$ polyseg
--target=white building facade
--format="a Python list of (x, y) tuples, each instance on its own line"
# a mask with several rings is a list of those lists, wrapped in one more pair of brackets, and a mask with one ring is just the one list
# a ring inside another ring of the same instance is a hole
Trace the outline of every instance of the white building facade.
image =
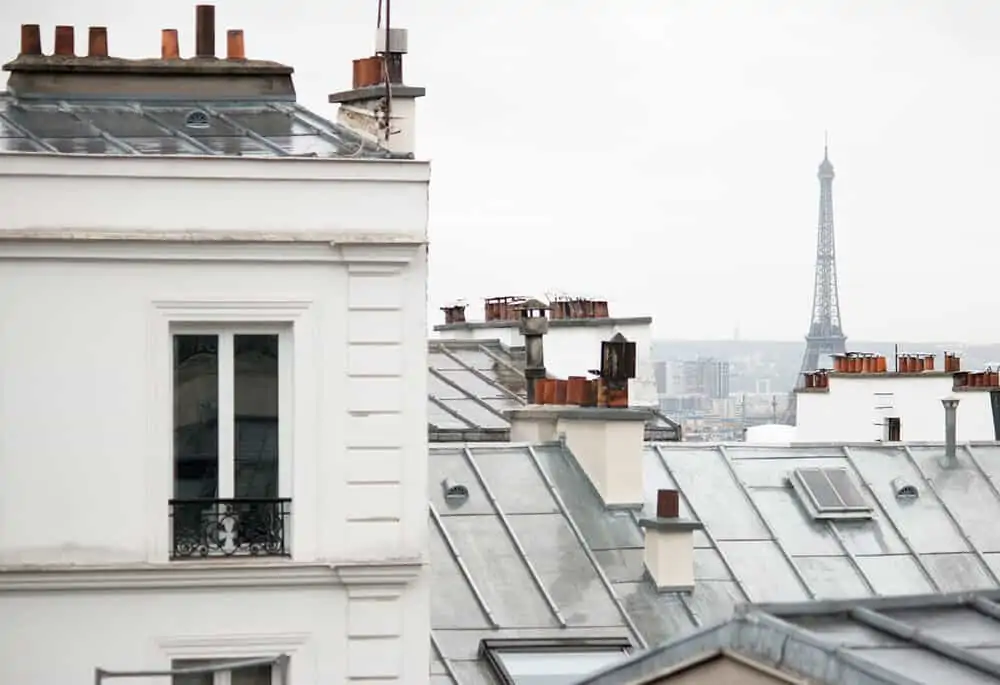
[[(796, 392), (797, 412), (794, 442), (941, 442), (945, 435), (945, 412), (941, 400), (953, 398), (958, 400), (956, 412), (958, 442), (991, 442), (1000, 439), (996, 431), (1000, 425), (1000, 387), (989, 382), (995, 373), (946, 372), (934, 370), (921, 372), (843, 373), (832, 372), (826, 375), (823, 387), (801, 388)], [(983, 379), (987, 382), (968, 385), (969, 378)]]
[[(0, 681), (23, 684), (94, 683), (95, 671), (155, 672), (208, 667), (222, 660), (260, 660), (260, 664), (232, 671), (173, 676), (173, 683), (227, 685), (428, 682), (429, 593), (426, 570), (426, 259), (429, 165), (397, 154), (359, 154), (360, 139), (288, 101), (173, 105), (145, 95), (142, 103), (70, 103), (63, 126), (85, 119), (94, 137), (68, 149), (51, 134), (45, 98), (25, 99), (25, 81), (0, 105), (0, 194), (0, 370), (0, 615), (8, 629), (0, 633)], [(195, 148), (187, 153), (146, 152), (128, 126), (160, 126), (163, 139)], [(357, 149), (302, 157), (293, 146), (339, 143)], [(256, 145), (271, 154), (228, 153), (233, 145)], [(269, 137), (268, 126), (287, 121), (292, 134)], [(218, 130), (228, 123), (241, 139), (218, 142)], [(107, 682), (162, 683), (170, 678), (144, 676)], [(44, 64), (28, 50), (21, 63)], [(173, 113), (187, 122), (173, 129)]]
[[(548, 331), (545, 337), (545, 365), (550, 374), (558, 377), (583, 376), (591, 370), (600, 368), (601, 343), (620, 333), (628, 340), (636, 343), (636, 378), (629, 380), (629, 405), (639, 407), (656, 407), (659, 403), (652, 357), (652, 317), (614, 317), (606, 316), (598, 318), (550, 318)], [(498, 319), (487, 321), (466, 321), (433, 326), (436, 337), (460, 340), (499, 340), (502, 345), (513, 348), (521, 348), (526, 344), (515, 319)]]

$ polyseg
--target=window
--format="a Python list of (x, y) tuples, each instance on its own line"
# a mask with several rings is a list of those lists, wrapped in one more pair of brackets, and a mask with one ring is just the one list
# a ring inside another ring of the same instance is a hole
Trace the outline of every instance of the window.
[(627, 656), (631, 648), (630, 642), (625, 639), (536, 640), (482, 640), (480, 654), (487, 660), (502, 685), (569, 685), (588, 675), (611, 665)]
[(897, 417), (888, 417), (886, 425), (886, 440), (889, 442), (897, 442), (901, 441), (901, 420)]
[(187, 330), (173, 334), (174, 498), (171, 502), (174, 558), (220, 555), (288, 555), (286, 540), (290, 500), (281, 497), (280, 447), (289, 428), (286, 408), (280, 399), (289, 382), (286, 356), (280, 352), (288, 348), (286, 332), (250, 328), (222, 331)]
[(871, 519), (872, 509), (866, 502), (851, 478), (846, 468), (803, 468), (794, 470), (791, 482), (798, 494), (801, 502), (815, 519)]
[[(282, 664), (266, 660), (225, 659), (221, 660), (173, 660), (171, 669), (175, 672), (171, 677), (171, 685), (277, 685), (282, 682), (281, 678)], [(183, 670), (191, 671), (187, 673), (176, 673)], [(234, 667), (226, 668), (231, 663)]]

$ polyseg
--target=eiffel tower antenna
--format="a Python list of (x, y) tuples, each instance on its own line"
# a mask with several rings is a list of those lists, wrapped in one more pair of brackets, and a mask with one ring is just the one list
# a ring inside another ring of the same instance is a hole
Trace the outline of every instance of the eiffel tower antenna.
[[(834, 168), (829, 159), (828, 136), (824, 132), (824, 156), (817, 173), (820, 184), (820, 202), (818, 223), (813, 305), (809, 330), (806, 336), (806, 347), (796, 387), (802, 382), (803, 374), (818, 370), (822, 359), (825, 355), (842, 354), (846, 352), (846, 337), (842, 328), (836, 267), (832, 185), (835, 177)], [(783, 418), (785, 423), (795, 424), (795, 403), (794, 398)]]

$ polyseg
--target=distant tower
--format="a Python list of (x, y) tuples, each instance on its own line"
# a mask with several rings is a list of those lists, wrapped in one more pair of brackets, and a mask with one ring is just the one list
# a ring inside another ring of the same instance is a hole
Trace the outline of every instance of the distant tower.
[[(809, 331), (806, 337), (806, 347), (797, 383), (802, 383), (802, 374), (818, 370), (824, 355), (843, 354), (846, 350), (846, 337), (842, 329), (836, 268), (832, 186), (835, 175), (833, 166), (828, 157), (828, 148), (824, 145), (824, 158), (819, 167), (820, 197), (813, 306)], [(795, 424), (795, 402), (793, 398), (785, 417), (785, 423)]]

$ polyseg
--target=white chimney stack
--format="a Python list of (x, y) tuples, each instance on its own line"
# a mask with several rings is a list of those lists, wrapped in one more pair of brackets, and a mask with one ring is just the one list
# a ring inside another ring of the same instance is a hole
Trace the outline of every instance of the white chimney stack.
[(642, 519), (639, 524), (645, 530), (644, 560), (647, 571), (659, 592), (691, 592), (694, 587), (694, 531), (703, 527), (700, 522), (679, 518), (679, 494), (677, 490), (658, 490), (656, 518)]
[(352, 89), (329, 95), (329, 102), (339, 104), (338, 121), (371, 142), (375, 142), (397, 155), (414, 155), (416, 144), (416, 99), (425, 95), (425, 88), (403, 85), (403, 56), (408, 52), (408, 34), (405, 28), (389, 28), (376, 30), (376, 55), (354, 60)]

